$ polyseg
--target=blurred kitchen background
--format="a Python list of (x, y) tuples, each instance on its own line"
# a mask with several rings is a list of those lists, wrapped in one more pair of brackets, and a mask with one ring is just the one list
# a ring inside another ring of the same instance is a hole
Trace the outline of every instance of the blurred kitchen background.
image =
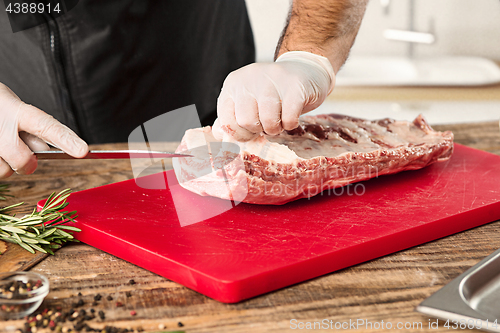
[[(337, 78), (337, 87), (324, 104), (312, 113), (340, 113), (373, 119), (387, 117), (409, 120), (422, 113), (431, 124), (490, 121), (500, 119), (500, 23), (500, 0), (370, 0), (361, 28), (349, 58)], [(276, 44), (285, 23), (290, 4), (288, 0), (246, 0), (257, 49), (257, 62), (272, 61)]]

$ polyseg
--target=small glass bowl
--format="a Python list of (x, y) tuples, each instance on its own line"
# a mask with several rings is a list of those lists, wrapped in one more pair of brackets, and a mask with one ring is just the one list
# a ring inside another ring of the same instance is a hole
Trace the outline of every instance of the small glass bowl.
[(19, 319), (29, 315), (35, 311), (39, 307), (49, 291), (49, 281), (45, 276), (31, 272), (16, 271), (14, 272), (0, 273), (0, 318), (5, 320), (12, 319)]

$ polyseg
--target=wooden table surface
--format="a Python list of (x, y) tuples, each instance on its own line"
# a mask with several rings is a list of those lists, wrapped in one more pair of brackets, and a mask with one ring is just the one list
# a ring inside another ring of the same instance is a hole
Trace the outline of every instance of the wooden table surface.
[[(43, 259), (30, 270), (47, 275), (51, 284), (51, 290), (42, 307), (60, 306), (68, 308), (81, 298), (88, 309), (95, 295), (99, 293), (104, 299), (94, 308), (106, 310), (106, 320), (89, 323), (92, 327), (101, 328), (107, 325), (134, 328), (142, 327), (145, 331), (158, 331), (159, 325), (165, 325), (165, 331), (178, 330), (178, 322), (183, 324), (182, 330), (189, 332), (291, 332), (291, 320), (306, 322), (326, 319), (341, 323), (360, 319), (372, 322), (390, 322), (395, 327), (398, 322), (409, 327), (403, 332), (427, 332), (430, 318), (414, 311), (418, 304), (460, 274), (500, 247), (499, 221), (358, 265), (236, 304), (220, 303), (171, 281), (84, 244), (73, 244), (63, 247), (53, 256), (12, 263), (11, 267), (26, 268)], [(132, 178), (130, 161), (80, 161), (41, 161), (35, 174), (28, 176), (14, 176), (8, 180), (14, 197), (0, 204), (5, 205), (25, 200), (27, 206), (19, 211), (26, 212), (33, 208), (37, 201), (56, 191), (69, 187), (77, 191)], [(500, 136), (498, 122), (471, 124), (434, 126), (439, 130), (449, 129), (455, 133), (456, 142), (500, 155)], [(0, 332), (9, 332), (22, 325), (23, 321), (0, 321)], [(124, 148), (121, 144), (99, 146), (94, 148)], [(439, 331), (449, 331), (440, 320)], [(0, 257), (0, 267), (9, 267), (7, 263)], [(116, 301), (124, 302), (125, 307), (116, 307)], [(137, 312), (136, 316), (129, 315), (132, 308)], [(363, 327), (355, 331), (373, 331)], [(108, 295), (112, 295), (113, 301), (105, 300)], [(134, 278), (136, 285), (127, 283)]]

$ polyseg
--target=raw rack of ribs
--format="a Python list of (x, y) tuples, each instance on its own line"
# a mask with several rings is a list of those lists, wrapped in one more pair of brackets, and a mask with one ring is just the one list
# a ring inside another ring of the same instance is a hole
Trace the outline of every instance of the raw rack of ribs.
[(210, 127), (187, 130), (176, 152), (192, 153), (194, 157), (174, 159), (174, 167), (179, 184), (188, 190), (204, 196), (213, 196), (225, 199), (256, 204), (283, 204), (293, 200), (314, 196), (327, 189), (335, 188), (376, 177), (408, 170), (420, 169), (432, 163), (449, 159), (453, 151), (453, 135), (450, 131), (442, 132), (434, 131), (420, 114), (413, 122), (384, 119), (374, 121), (333, 114), (328, 115), (306, 116), (300, 117), (300, 126), (291, 131), (286, 131), (276, 136), (262, 135), (248, 142), (236, 142), (228, 136), (220, 143), (213, 136)]

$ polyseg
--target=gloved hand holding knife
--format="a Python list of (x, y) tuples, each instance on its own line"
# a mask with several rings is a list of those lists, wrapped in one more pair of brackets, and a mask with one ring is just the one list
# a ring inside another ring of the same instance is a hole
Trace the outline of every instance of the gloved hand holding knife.
[(45, 141), (55, 145), (71, 155), (77, 157), (84, 157), (88, 151), (88, 145), (81, 139), (70, 129), (46, 113), (35, 107), (22, 102), (16, 94), (6, 86), (0, 83), (0, 178), (7, 178), (15, 172), (19, 174), (30, 174), (34, 172), (37, 166), (37, 159), (32, 151), (41, 150), (48, 150), (49, 148)]

